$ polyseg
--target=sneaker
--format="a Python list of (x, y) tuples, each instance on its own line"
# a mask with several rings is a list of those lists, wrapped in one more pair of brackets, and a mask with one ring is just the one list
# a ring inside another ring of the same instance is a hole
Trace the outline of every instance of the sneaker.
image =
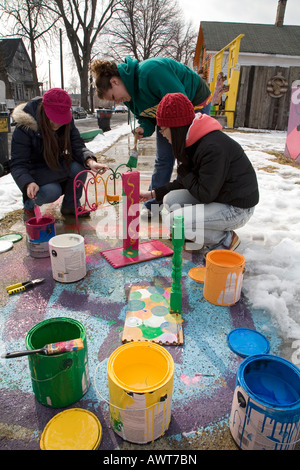
[(226, 249), (233, 251), (237, 249), (237, 248), (240, 244), (240, 239), (237, 234), (233, 231), (232, 233), (232, 237), (230, 245)]
[(23, 220), (24, 222), (36, 216), (35, 215), (35, 214), (33, 210), (29, 210), (24, 208), (23, 211)]
[(221, 245), (217, 248), (211, 249), (213, 248), (207, 247), (209, 246), (204, 247), (204, 259), (206, 259), (206, 257), (207, 253), (215, 249), (222, 249), (227, 250), (234, 251), (237, 249), (240, 244), (240, 239), (237, 234), (233, 231), (232, 233), (232, 237), (230, 245), (227, 247), (223, 245)]
[[(75, 209), (67, 208), (62, 207), (61, 210), (61, 214), (65, 216), (75, 216)], [(78, 213), (78, 217), (81, 218), (85, 218), (90, 216), (90, 212), (85, 212), (83, 213)]]
[(145, 207), (143, 207), (140, 212), (140, 217), (144, 219), (151, 219), (152, 215), (153, 215), (150, 209), (149, 209)]

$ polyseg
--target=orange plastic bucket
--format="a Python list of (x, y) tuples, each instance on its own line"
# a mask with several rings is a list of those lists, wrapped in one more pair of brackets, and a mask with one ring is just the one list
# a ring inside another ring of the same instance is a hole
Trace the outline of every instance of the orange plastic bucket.
[(234, 305), (240, 299), (245, 262), (245, 258), (240, 254), (236, 252), (227, 250), (212, 250), (206, 256), (206, 268), (203, 294), (204, 298), (215, 305), (226, 306)]

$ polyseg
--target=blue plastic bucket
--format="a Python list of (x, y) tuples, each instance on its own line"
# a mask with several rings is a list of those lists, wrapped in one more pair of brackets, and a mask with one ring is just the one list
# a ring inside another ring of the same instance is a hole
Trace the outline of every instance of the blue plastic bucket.
[(230, 420), (230, 429), (232, 436), (239, 447), (244, 450), (292, 450), (297, 442), (300, 428), (300, 370), (292, 363), (282, 358), (266, 354), (251, 356), (247, 358), (240, 364), (237, 375)]

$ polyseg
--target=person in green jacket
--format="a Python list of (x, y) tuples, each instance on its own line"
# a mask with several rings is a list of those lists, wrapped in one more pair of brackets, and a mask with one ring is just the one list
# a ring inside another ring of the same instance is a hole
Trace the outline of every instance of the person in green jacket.
[[(175, 161), (171, 145), (160, 133), (156, 121), (156, 111), (159, 103), (166, 94), (180, 92), (187, 96), (193, 104), (195, 112), (210, 114), (211, 91), (205, 81), (195, 72), (191, 68), (172, 59), (160, 57), (151, 58), (140, 62), (127, 56), (123, 63), (117, 64), (112, 61), (97, 60), (93, 62), (92, 69), (99, 98), (125, 104), (138, 120), (139, 125), (135, 130), (136, 139), (153, 135), (156, 128), (156, 157), (151, 182), (149, 189), (161, 186), (169, 182), (171, 177)], [(140, 215), (150, 216), (160, 209), (159, 203), (155, 198), (145, 202), (145, 206)]]

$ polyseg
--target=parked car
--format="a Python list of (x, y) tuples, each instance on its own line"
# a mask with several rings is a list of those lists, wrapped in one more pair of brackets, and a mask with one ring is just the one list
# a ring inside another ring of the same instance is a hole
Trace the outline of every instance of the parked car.
[(114, 112), (117, 113), (124, 113), (128, 111), (127, 107), (124, 105), (117, 105), (115, 108)]
[(72, 112), (74, 119), (86, 118), (87, 117), (87, 113), (84, 108), (78, 106), (74, 106), (70, 109), (72, 109)]

